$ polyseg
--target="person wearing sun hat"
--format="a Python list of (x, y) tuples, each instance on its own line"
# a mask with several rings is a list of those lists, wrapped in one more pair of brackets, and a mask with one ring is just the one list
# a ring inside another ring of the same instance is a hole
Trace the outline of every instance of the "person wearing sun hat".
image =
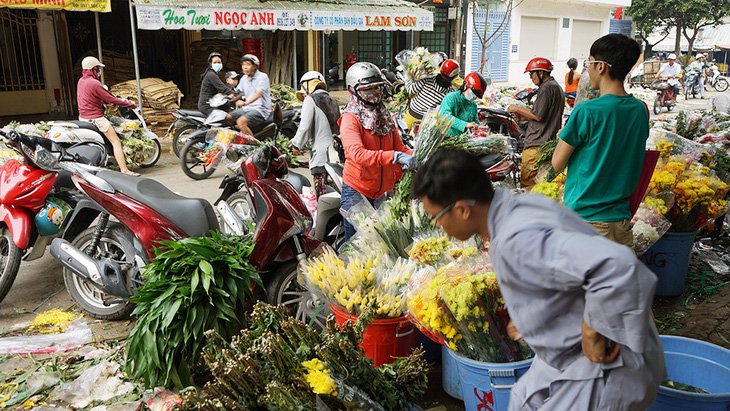
[(292, 145), (298, 150), (302, 151), (310, 147), (310, 157), (309, 166), (314, 182), (315, 191), (317, 198), (325, 192), (326, 171), (324, 166), (328, 159), (328, 150), (333, 141), (333, 134), (339, 134), (338, 121), (340, 117), (340, 111), (337, 104), (327, 91), (327, 86), (323, 75), (316, 71), (311, 71), (304, 74), (300, 80), (300, 89), (296, 93), (297, 98), (303, 102), (300, 117), (300, 123), (296, 134), (292, 140)]

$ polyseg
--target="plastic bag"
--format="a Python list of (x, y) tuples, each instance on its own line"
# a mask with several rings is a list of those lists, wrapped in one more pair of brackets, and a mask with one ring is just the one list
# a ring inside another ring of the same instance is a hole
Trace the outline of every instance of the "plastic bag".
[(424, 78), (433, 77), (439, 73), (439, 65), (438, 61), (440, 58), (436, 55), (431, 55), (427, 49), (423, 47), (417, 47), (416, 49), (410, 50), (403, 50), (396, 55), (395, 59), (404, 69), (405, 74), (413, 80), (419, 80)]
[(304, 186), (302, 189), (302, 193), (300, 196), (309, 212), (312, 217), (312, 227), (316, 227), (317, 218), (318, 202), (315, 191), (312, 187)]
[(124, 395), (130, 392), (134, 389), (134, 385), (129, 382), (125, 382), (118, 363), (105, 360), (83, 372), (77, 379), (70, 383), (58, 386), (50, 395), (49, 400), (54, 402), (61, 401), (68, 404), (74, 409), (85, 408), (95, 402), (105, 401), (118, 396)]
[(634, 251), (637, 256), (641, 256), (652, 246), (668, 231), (671, 226), (671, 222), (654, 208), (652, 208), (643, 203), (637, 211), (632, 220), (632, 230), (634, 241)]
[(576, 95), (574, 106), (578, 106), (582, 102), (601, 96), (599, 90), (594, 90), (591, 86), (590, 81), (590, 77), (588, 71), (584, 68), (581, 74), (581, 77), (578, 84), (578, 89)]
[(76, 319), (68, 324), (65, 332), (57, 334), (42, 334), (27, 336), (19, 336), (0, 338), (0, 354), (44, 354), (69, 350), (77, 348), (93, 341), (92, 333), (86, 322), (81, 319)]

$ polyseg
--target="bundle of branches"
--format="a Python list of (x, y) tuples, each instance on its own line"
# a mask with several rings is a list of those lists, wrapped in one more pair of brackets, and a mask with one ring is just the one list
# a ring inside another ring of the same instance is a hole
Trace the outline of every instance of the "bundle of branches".
[(162, 248), (154, 250), (157, 256), (146, 268), (144, 275), (146, 282), (130, 300), (138, 305), (133, 314), (139, 316), (127, 342), (127, 367), (136, 380), (143, 379), (146, 387), (167, 386), (173, 385), (179, 388), (191, 385), (191, 370), (201, 365), (200, 355), (205, 342), (204, 331), (213, 329), (227, 339), (243, 327), (246, 306), (253, 298), (252, 283), (263, 286), (260, 276), (247, 260), (254, 247), (253, 235), (224, 237), (213, 231), (210, 237), (188, 238), (177, 241), (162, 242)]
[(418, 350), (411, 355), (392, 364), (375, 368), (372, 361), (364, 356), (359, 346), (363, 332), (370, 321), (369, 315), (362, 315), (355, 324), (349, 322), (340, 328), (331, 317), (322, 335), (291, 317), (286, 308), (257, 303), (249, 320), (249, 327), (229, 343), (215, 331), (207, 331), (208, 342), (203, 352), (203, 356), (214, 376), (214, 380), (208, 383), (201, 392), (188, 392), (183, 408), (187, 410), (253, 410), (268, 409), (291, 410), (316, 410), (318, 401), (324, 402), (330, 409), (404, 410), (426, 391), (428, 365), (421, 357), (422, 352)]

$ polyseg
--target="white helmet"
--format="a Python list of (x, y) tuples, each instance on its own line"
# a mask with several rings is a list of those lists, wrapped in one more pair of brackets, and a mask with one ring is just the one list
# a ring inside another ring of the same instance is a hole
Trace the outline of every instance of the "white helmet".
[(677, 57), (676, 54), (672, 53), (670, 55), (669, 53), (668, 59), (671, 60), (676, 60)]
[(358, 62), (351, 66), (346, 75), (346, 84), (348, 88), (352, 87), (354, 89), (356, 86), (361, 85), (384, 84), (385, 83), (380, 70), (374, 64), (367, 62)]
[(698, 53), (695, 57), (697, 59), (703, 58), (706, 56), (702, 53)]
[(98, 66), (102, 67), (106, 66), (100, 62), (97, 58), (92, 56), (88, 56), (83, 59), (81, 64), (83, 70), (91, 70)]
[(256, 67), (260, 67), (260, 62), (257, 56), (256, 56), (252, 54), (244, 54), (241, 59), (241, 63), (246, 62), (244, 61), (249, 61), (255, 65)]
[[(327, 86), (324, 76), (320, 72), (316, 71), (310, 71), (301, 76), (299, 84), (301, 89), (296, 92), (296, 97), (301, 101), (303, 101), (307, 94), (311, 94), (318, 86), (323, 85), (326, 90)], [(309, 84), (313, 80), (317, 80), (315, 84)]]

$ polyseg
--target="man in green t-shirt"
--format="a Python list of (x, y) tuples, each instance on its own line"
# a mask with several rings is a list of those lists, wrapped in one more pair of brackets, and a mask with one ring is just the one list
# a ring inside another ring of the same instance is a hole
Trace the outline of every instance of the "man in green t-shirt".
[(565, 205), (576, 212), (599, 232), (610, 239), (626, 246), (633, 247), (633, 238), (630, 228), (631, 213), (628, 199), (638, 186), (649, 132), (649, 113), (645, 104), (627, 93), (624, 87), (624, 80), (640, 55), (639, 45), (633, 40), (620, 34), (609, 34), (595, 41), (591, 47), (589, 61), (585, 62), (590, 78), (592, 88), (600, 90), (600, 97), (585, 102), (575, 107), (568, 122), (559, 135), (559, 141), (552, 160), (555, 170), (561, 170), (568, 165), (564, 197)]

